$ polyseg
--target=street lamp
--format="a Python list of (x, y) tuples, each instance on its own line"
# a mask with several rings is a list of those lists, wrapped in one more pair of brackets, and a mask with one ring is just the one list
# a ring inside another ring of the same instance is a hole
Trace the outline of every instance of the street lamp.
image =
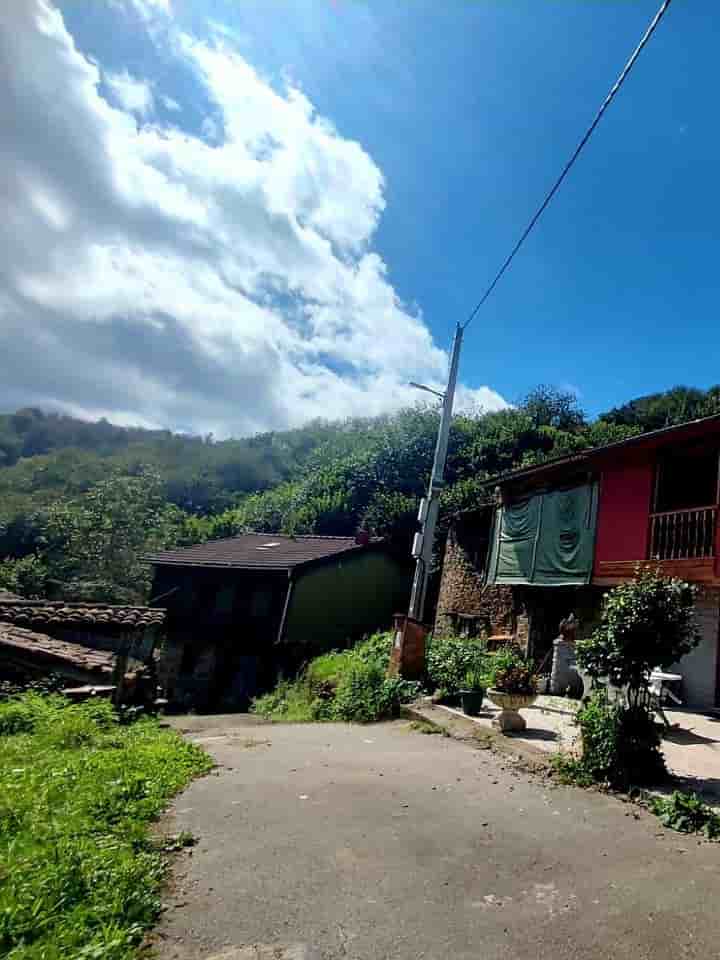
[(408, 385), (416, 389), (430, 393), (441, 399), (444, 403), (445, 398), (445, 394), (441, 392), (422, 384), (411, 381)]
[(424, 667), (425, 633), (423, 618), (428, 580), (439, 508), (439, 498), (445, 482), (444, 478), (450, 427), (463, 331), (459, 323), (456, 328), (451, 357), (447, 390), (443, 393), (421, 384), (411, 383), (413, 387), (433, 394), (443, 401), (432, 471), (426, 496), (421, 501), (418, 518), (421, 528), (414, 538), (412, 552), (416, 565), (407, 617), (397, 633), (391, 663), (391, 670), (409, 678), (421, 675)]

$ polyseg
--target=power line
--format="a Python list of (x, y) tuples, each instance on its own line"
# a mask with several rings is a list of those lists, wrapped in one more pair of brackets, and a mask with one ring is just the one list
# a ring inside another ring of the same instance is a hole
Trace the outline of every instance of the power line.
[(556, 193), (586, 144), (627, 77), (643, 49), (648, 42), (672, 1), (664, 0), (626, 64), (602, 104), (595, 117), (560, 174), (506, 259), (461, 328), (466, 329), (490, 295)]

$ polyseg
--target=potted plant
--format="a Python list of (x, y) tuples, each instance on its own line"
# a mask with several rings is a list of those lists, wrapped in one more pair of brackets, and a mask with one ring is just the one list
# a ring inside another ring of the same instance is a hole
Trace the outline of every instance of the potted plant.
[(519, 710), (530, 706), (537, 697), (537, 680), (533, 666), (520, 652), (506, 647), (495, 655), (489, 666), (489, 683), (488, 696), (502, 711), (493, 721), (493, 725), (505, 733), (523, 731), (527, 726), (525, 718), (520, 715)]
[(469, 716), (477, 716), (481, 709), (486, 690), (486, 680), (484, 675), (480, 670), (474, 669), (470, 669), (465, 674), (462, 687), (460, 691), (460, 695), (463, 712)]

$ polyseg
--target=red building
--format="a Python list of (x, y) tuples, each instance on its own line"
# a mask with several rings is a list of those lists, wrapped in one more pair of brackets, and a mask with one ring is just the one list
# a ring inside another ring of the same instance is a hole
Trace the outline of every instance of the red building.
[(718, 627), (720, 620), (720, 559), (718, 555), (718, 505), (720, 498), (720, 415), (649, 433), (514, 472), (497, 480), (497, 506), (458, 516), (449, 538), (440, 591), (436, 629), (475, 629), (524, 638), (536, 659), (547, 653), (560, 620), (573, 611), (588, 631), (597, 619), (603, 593), (610, 587), (632, 577), (638, 563), (652, 563), (666, 573), (702, 586), (696, 610), (703, 641), (680, 665), (688, 704), (707, 708), (718, 704)]

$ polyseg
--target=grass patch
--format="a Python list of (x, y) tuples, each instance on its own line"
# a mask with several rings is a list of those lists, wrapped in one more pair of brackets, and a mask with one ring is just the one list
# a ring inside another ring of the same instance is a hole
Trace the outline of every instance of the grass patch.
[(441, 735), (447, 737), (451, 735), (442, 727), (426, 719), (422, 719), (420, 720), (414, 720), (409, 723), (409, 728), (415, 732), (426, 735)]
[(204, 751), (148, 718), (122, 727), (109, 703), (102, 701), (70, 706), (62, 697), (28, 694), (0, 705), (0, 954), (10, 960), (125, 960), (136, 957), (143, 934), (160, 913), (160, 889), (164, 875), (162, 842), (151, 839), (148, 824), (160, 815), (168, 800), (193, 778), (213, 766)]
[(271, 692), (254, 700), (251, 711), (265, 718), (277, 722), (296, 722), (341, 721), (366, 723), (398, 716), (401, 705), (416, 698), (421, 685), (386, 676), (393, 639), (390, 633), (378, 633), (349, 650), (325, 654), (312, 660), (295, 681), (283, 681)]

